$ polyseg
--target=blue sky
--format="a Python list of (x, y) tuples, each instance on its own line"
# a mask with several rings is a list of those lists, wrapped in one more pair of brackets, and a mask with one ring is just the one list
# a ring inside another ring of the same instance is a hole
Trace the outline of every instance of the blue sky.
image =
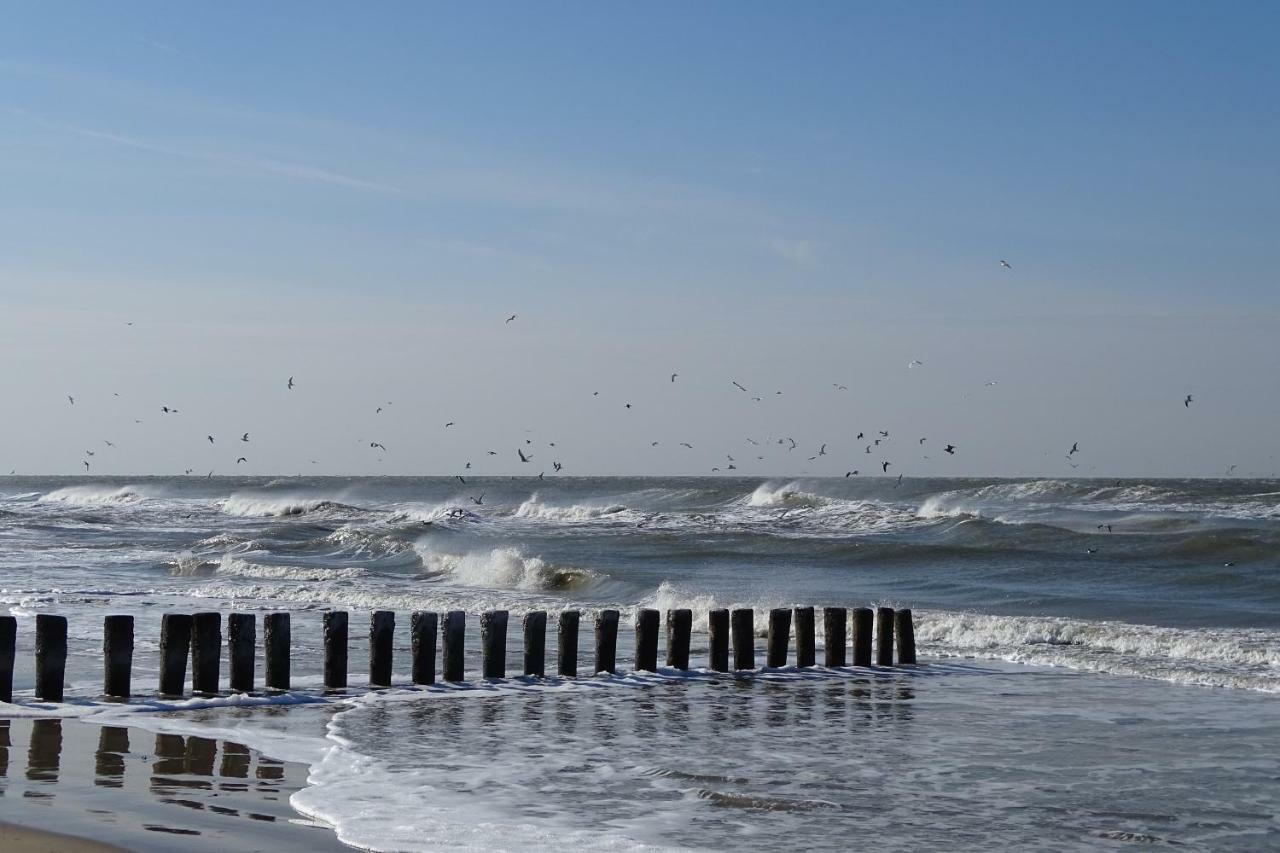
[[(1280, 61), (1272, 43), (1280, 18), (1275, 4), (536, 4), (220, 5), (0, 3), (0, 352), (7, 366), (0, 391), (23, 416), (0, 424), (9, 470), (81, 471), (86, 447), (111, 439), (120, 452), (92, 458), (97, 473), (169, 473), (191, 467), (248, 472), (449, 473), (493, 444), (512, 449), (523, 434), (557, 435), (573, 473), (704, 473), (751, 438), (788, 434), (841, 449), (838, 461), (767, 457), (744, 474), (840, 473), (864, 462), (850, 434), (889, 426), (961, 445), (964, 455), (940, 462), (903, 445), (894, 467), (908, 474), (1154, 474), (1275, 473), (1277, 256)], [(264, 438), (240, 466), (203, 435), (252, 429)], [(1075, 440), (1091, 449), (1082, 469), (1068, 469), (1059, 452)], [(152, 416), (164, 399), (181, 409), (179, 419)], [(435, 432), (448, 419), (467, 427), (463, 437)], [(393, 448), (372, 459), (365, 438)], [(689, 438), (696, 454), (665, 451)], [(756, 403), (756, 388), (785, 392)]]

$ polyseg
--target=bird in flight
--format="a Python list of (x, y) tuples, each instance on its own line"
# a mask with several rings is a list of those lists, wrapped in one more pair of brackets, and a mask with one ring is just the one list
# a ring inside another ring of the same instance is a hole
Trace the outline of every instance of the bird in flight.
[(922, 445), (926, 442), (927, 438), (923, 437), (919, 439), (919, 444)]
[(689, 449), (693, 449), (693, 445), (687, 442), (680, 442), (680, 445)]
[(833, 383), (833, 387), (840, 391), (846, 391), (848, 386), (837, 383)]
[(288, 380), (287, 387), (290, 390), (292, 390), (294, 386), (294, 379), (291, 375)]
[(83, 461), (82, 464), (83, 464), (86, 471), (87, 473), (90, 469), (90, 465), (88, 461)]
[(826, 456), (826, 443), (823, 443), (818, 451), (817, 456)]
[(162, 413), (170, 413), (174, 414), (179, 413), (177, 409), (171, 408), (166, 406), (162, 406)]
[(949, 444), (945, 446), (943, 451), (949, 454), (954, 455), (955, 449), (955, 445)]
[(108, 440), (104, 440), (104, 444), (109, 447), (115, 447), (114, 443)]
[(532, 455), (526, 456), (523, 452), (521, 448), (517, 448), (517, 452), (522, 463), (527, 463), (532, 459)]
[(215, 442), (214, 438), (211, 434), (206, 436), (210, 444), (214, 444)]
[(484, 492), (478, 497), (480, 498), (472, 497), (470, 499), (475, 505), (479, 506), (483, 504)]
[(243, 442), (249, 442), (249, 434), (250, 433), (246, 432), (242, 435), (241, 440)]
[(508, 324), (513, 321), (517, 318), (517, 314), (512, 314), (511, 316), (506, 319), (504, 324)]
[(677, 373), (672, 373), (670, 376), (670, 380), (673, 384), (674, 383), (679, 374)]
[(745, 393), (747, 392), (747, 389), (742, 385), (736, 381), (731, 381), (734, 386)]
[(923, 366), (923, 362), (917, 359), (914, 359), (909, 362), (908, 367), (913, 368), (916, 366)]
[(886, 438), (889, 436), (889, 432), (881, 430), (880, 432), (879, 430), (879, 435)]
[(464, 478), (460, 475), (455, 475), (455, 478), (459, 480), (461, 484), (466, 485), (466, 482)]
[(557, 472), (561, 471), (563, 467), (562, 463), (557, 461), (553, 461), (553, 466), (555, 471)]
[(858, 475), (859, 471), (856, 469), (855, 470), (849, 471), (844, 475), (846, 479), (851, 476)]
[(449, 422), (445, 424), (445, 428), (448, 428), (453, 426), (456, 424), (453, 422)]
[(370, 448), (377, 448), (382, 450), (386, 453), (387, 449), (383, 444), (376, 442), (370, 442)]
[(1184, 401), (1184, 407), (1189, 408), (1190, 403), (1193, 402), (1193, 395), (1188, 394)]
[(1068, 452), (1068, 457), (1075, 454), (1075, 453), (1079, 452), (1078, 442), (1073, 442), (1072, 446)]
[(1012, 268), (1007, 260), (1001, 259), (1000, 262), (1001, 267), (1007, 269), (1011, 270)]
[(246, 457), (240, 457), (236, 460), (236, 464), (240, 464), (248, 461)]
[(68, 394), (67, 398), (69, 401), (70, 405), (74, 405), (75, 403), (74, 397)]
[(888, 469), (891, 465), (891, 463), (885, 460), (882, 464), (882, 472), (886, 474)]
[(625, 408), (627, 409), (631, 409), (632, 408), (632, 404), (628, 402), (628, 403), (625, 404)]

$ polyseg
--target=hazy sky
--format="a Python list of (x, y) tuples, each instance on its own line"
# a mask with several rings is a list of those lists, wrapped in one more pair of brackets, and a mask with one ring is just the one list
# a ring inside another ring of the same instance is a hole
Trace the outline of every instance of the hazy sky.
[[(706, 474), (732, 456), (746, 475), (873, 473), (888, 459), (895, 475), (1205, 475), (1280, 472), (1280, 50), (1280, 7), (1273, 3), (806, 3), (220, 4), (0, 2), (0, 473), (157, 473), (458, 473), (469, 460), (475, 473), (634, 473)], [(885, 429), (892, 439), (869, 456), (855, 434)], [(800, 448), (748, 444), (789, 435)]]

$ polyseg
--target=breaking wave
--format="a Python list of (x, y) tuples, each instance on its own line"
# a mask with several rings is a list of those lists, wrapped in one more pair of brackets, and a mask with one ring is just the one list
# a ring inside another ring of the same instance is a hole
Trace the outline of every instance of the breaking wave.
[(220, 509), (226, 514), (243, 517), (279, 517), (294, 516), (330, 510), (349, 512), (362, 512), (359, 508), (328, 499), (289, 497), (254, 497), (233, 495), (219, 502)]
[(518, 547), (503, 547), (466, 553), (460, 555), (436, 552), (425, 545), (418, 545), (418, 552), (426, 571), (430, 574), (446, 576), (449, 580), (467, 586), (490, 588), (503, 588), (530, 591), (563, 591), (583, 588), (600, 579), (600, 575), (587, 569), (559, 566), (549, 563), (540, 557), (527, 555)]
[(520, 504), (513, 516), (518, 518), (557, 521), (587, 521), (601, 519), (629, 519), (636, 514), (627, 506), (615, 503), (598, 505), (584, 504), (575, 504), (567, 506), (554, 506), (543, 503), (537, 493)]
[(97, 506), (131, 504), (143, 501), (145, 497), (138, 487), (127, 485), (118, 487), (106, 486), (73, 486), (61, 488), (50, 492), (39, 498), (40, 503), (60, 503), (78, 506)]

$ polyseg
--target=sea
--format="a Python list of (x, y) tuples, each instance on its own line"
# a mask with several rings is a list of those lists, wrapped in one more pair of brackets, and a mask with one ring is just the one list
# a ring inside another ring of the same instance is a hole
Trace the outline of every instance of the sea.
[[(349, 845), (372, 850), (686, 849), (1085, 850), (1178, 844), (1187, 849), (1280, 850), (1280, 481), (1245, 479), (550, 478), (92, 478), (0, 477), (0, 606), (20, 620), (15, 715), (53, 713), (207, 731), (310, 766), (308, 785), (291, 799), (300, 818), (324, 823)], [(292, 613), (293, 690), (178, 702), (101, 703), (101, 617), (112, 612), (136, 616), (135, 690), (153, 691), (160, 614), (199, 610)], [(776, 668), (729, 675), (707, 672), (706, 611), (716, 607), (754, 607), (760, 652), (770, 607), (910, 607), (914, 614), (921, 666), (904, 668)], [(468, 683), (416, 688), (409, 683), (408, 614), (418, 610), (468, 612)], [(693, 670), (632, 673), (632, 614), (640, 607), (694, 609)], [(582, 610), (581, 678), (520, 678), (520, 615), (549, 611), (549, 660), (554, 660), (556, 612)], [(61, 613), (70, 620), (69, 705), (56, 708), (32, 699), (31, 638), (36, 613)], [(321, 618), (332, 608), (352, 611), (351, 690), (328, 694), (320, 688)], [(396, 611), (395, 687), (363, 688), (368, 610)], [(510, 610), (508, 680), (486, 681), (479, 675), (478, 613)], [(592, 615), (605, 607), (620, 610), (619, 675), (590, 676)]]

